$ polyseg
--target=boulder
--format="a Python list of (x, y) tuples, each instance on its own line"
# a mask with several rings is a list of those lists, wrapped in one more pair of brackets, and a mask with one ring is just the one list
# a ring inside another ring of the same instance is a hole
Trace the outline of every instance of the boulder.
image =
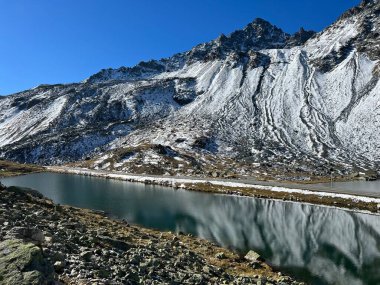
[(97, 238), (98, 242), (102, 243), (103, 244), (107, 244), (112, 247), (125, 251), (131, 248), (131, 245), (123, 241), (111, 238), (107, 236), (98, 235)]
[(215, 257), (215, 258), (220, 259), (225, 259), (226, 257), (226, 255), (222, 252), (220, 252), (216, 254)]
[(39, 244), (43, 243), (46, 240), (42, 231), (36, 228), (16, 227), (15, 227), (8, 231), (6, 238), (9, 239), (21, 239), (25, 241), (29, 241), (34, 243)]
[(87, 262), (90, 262), (93, 254), (92, 253), (91, 251), (85, 251), (80, 253), (80, 258)]
[(56, 261), (54, 264), (54, 268), (57, 273), (62, 273), (64, 271), (65, 263), (65, 262), (60, 261)]
[(257, 253), (251, 250), (245, 255), (244, 259), (245, 257), (245, 259), (250, 261), (253, 262), (259, 261), (260, 257), (261, 256)]
[(6, 240), (0, 243), (0, 284), (7, 285), (12, 285), (16, 284), (23, 285), (46, 285), (54, 281), (54, 271), (51, 265), (44, 259), (40, 248), (31, 243), (25, 243), (20, 240)]
[(32, 196), (41, 199), (45, 197), (41, 194), (41, 193), (36, 190), (30, 188), (22, 187), (11, 186), (6, 188), (7, 191), (22, 195), (28, 194)]
[(215, 172), (212, 172), (211, 176), (212, 174), (212, 177), (216, 178), (220, 176), (218, 172), (214, 171)]

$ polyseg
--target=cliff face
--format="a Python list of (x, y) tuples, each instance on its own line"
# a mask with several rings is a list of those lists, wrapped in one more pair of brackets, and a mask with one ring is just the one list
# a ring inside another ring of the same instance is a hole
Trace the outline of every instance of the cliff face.
[[(283, 169), (301, 168), (313, 171), (332, 163), (343, 169), (356, 165), (368, 168), (377, 168), (380, 161), (380, 107), (379, 59), (380, 51), (380, 1), (364, 1), (361, 5), (345, 13), (333, 24), (318, 34), (302, 30), (291, 36), (262, 19), (257, 19), (242, 30), (195, 47), (191, 50), (166, 59), (143, 62), (134, 67), (102, 70), (81, 83), (65, 85), (42, 86), (0, 99), (0, 134), (1, 156), (16, 161), (52, 164), (96, 158), (91, 160), (91, 166), (107, 169), (131, 170), (132, 165), (155, 165), (176, 157), (184, 161), (176, 164), (177, 169), (193, 163), (192, 158), (197, 157), (201, 164), (211, 164), (216, 160), (222, 164), (228, 161), (277, 165), (282, 165)], [(165, 151), (156, 151), (157, 146)]]

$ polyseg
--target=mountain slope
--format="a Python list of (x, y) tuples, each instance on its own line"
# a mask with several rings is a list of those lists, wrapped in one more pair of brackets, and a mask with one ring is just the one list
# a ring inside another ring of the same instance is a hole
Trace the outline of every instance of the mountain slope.
[(222, 169), (224, 173), (242, 173), (271, 172), (279, 177), (284, 172), (305, 172), (317, 175), (327, 174), (332, 164), (341, 174), (355, 166), (378, 169), (380, 160), (380, 88), (379, 77), (380, 37), (380, 1), (366, 1), (347, 12), (328, 28), (317, 34), (302, 29), (294, 35), (289, 35), (262, 19), (257, 19), (242, 30), (195, 47), (191, 50), (166, 59), (143, 62), (134, 67), (103, 70), (79, 84), (43, 86), (3, 98), (0, 102), (0, 156), (23, 162), (50, 164), (87, 160), (85, 165), (98, 168), (139, 172), (200, 174)]

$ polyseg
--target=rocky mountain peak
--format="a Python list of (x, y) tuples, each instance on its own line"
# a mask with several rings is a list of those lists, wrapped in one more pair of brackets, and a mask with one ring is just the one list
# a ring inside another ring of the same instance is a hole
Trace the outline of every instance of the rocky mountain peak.
[(290, 48), (302, 45), (311, 37), (316, 33), (313, 31), (305, 31), (303, 28), (293, 35), (286, 33), (276, 26), (265, 20), (260, 18), (256, 18), (244, 28), (240, 30), (237, 30), (228, 35), (221, 34), (217, 39), (197, 46), (187, 53), (188, 58), (187, 62), (204, 61), (227, 58), (226, 57), (231, 54), (247, 54), (252, 51), (256, 52), (267, 49), (277, 49)]
[(263, 49), (288, 48), (304, 44), (307, 40), (316, 33), (313, 31), (307, 31), (302, 28), (293, 35), (288, 34), (276, 26), (265, 20), (260, 18), (256, 18), (244, 28), (241, 30), (236, 30), (227, 36), (222, 34), (216, 39), (208, 43), (199, 45), (193, 49), (197, 50), (204, 49), (215, 50), (219, 48), (226, 52), (237, 52), (258, 51)]
[(211, 42), (211, 46), (217, 43), (221, 44), (222, 48), (231, 51), (231, 50), (245, 52), (249, 50), (256, 50), (278, 48), (282, 47), (285, 43), (289, 35), (267, 21), (260, 18), (256, 18), (256, 19), (246, 26), (244, 29), (235, 31), (228, 36), (223, 35), (216, 40)]
[(296, 46), (300, 46), (302, 45), (308, 40), (313, 37), (316, 33), (315, 31), (309, 30), (305, 30), (302, 26), (298, 31), (288, 38), (287, 42), (285, 47), (288, 48)]
[(283, 34), (284, 32), (279, 28), (267, 21), (261, 18), (255, 18), (252, 22), (247, 25), (243, 30), (249, 32), (253, 31), (255, 32), (257, 36), (261, 36), (261, 35), (269, 33), (272, 31), (274, 31), (279, 34)]
[(241, 54), (237, 58), (250, 58), (249, 53), (256, 52), (266, 49), (275, 49), (290, 48), (302, 45), (311, 37), (315, 35), (315, 31), (307, 31), (302, 28), (293, 35), (286, 33), (276, 26), (265, 20), (260, 18), (256, 18), (243, 29), (235, 31), (228, 35), (222, 34), (214, 40), (198, 45), (189, 51), (184, 53), (177, 54), (172, 57), (159, 60), (153, 60), (146, 62), (141, 62), (135, 66), (130, 68), (122, 67), (118, 69), (105, 69), (85, 80), (85, 82), (101, 82), (111, 80), (133, 80), (151, 77), (160, 73), (173, 71), (183, 67), (186, 63), (190, 64), (199, 61), (208, 61), (218, 59), (223, 59), (231, 55)]
[(378, 10), (380, 7), (380, 1), (378, 0), (363, 0), (359, 5), (352, 8), (348, 10), (341, 15), (338, 20), (340, 20), (348, 18), (353, 17), (363, 12), (365, 13), (368, 12), (372, 12), (373, 9)]

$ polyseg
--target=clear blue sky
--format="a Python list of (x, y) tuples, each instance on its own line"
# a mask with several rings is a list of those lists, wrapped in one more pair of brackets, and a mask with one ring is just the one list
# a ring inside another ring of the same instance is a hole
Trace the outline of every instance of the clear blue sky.
[(0, 0), (0, 94), (4, 95), (24, 90), (45, 83), (59, 83), (78, 82), (103, 68), (134, 65), (142, 60), (157, 59), (190, 49), (195, 45), (215, 38), (222, 33), (226, 34), (243, 27), (257, 17), (266, 19), (289, 33), (295, 32), (300, 26), (319, 31), (331, 23), (345, 10), (358, 4), (360, 0), (202, 0), (89, 0)]

